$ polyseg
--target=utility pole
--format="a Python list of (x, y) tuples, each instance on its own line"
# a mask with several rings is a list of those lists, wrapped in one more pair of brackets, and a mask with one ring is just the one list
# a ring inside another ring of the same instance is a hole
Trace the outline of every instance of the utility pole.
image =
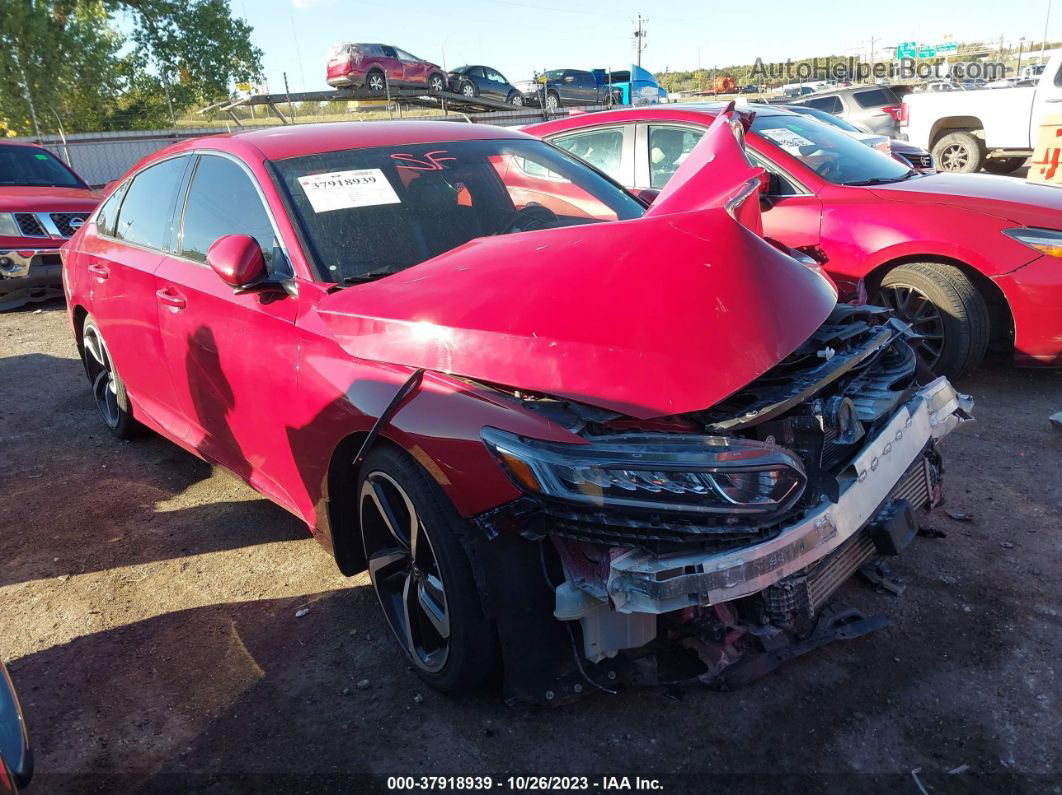
[(1047, 5), (1047, 13), (1046, 15), (1043, 39), (1041, 45), (1040, 62), (1044, 64), (1044, 57), (1050, 17), (1051, 7), (1051, 0), (1048, 0)]
[(870, 57), (869, 66), (870, 72), (868, 77), (872, 79), (873, 78), (874, 64), (875, 50), (875, 46), (876, 38), (872, 35), (869, 42), (870, 48)]
[(644, 24), (648, 22), (648, 19), (643, 17), (638, 12), (636, 22), (637, 27), (633, 35), (634, 35), (636, 50), (636, 66), (641, 67), (641, 54), (645, 47), (645, 38), (647, 34), (644, 28)]

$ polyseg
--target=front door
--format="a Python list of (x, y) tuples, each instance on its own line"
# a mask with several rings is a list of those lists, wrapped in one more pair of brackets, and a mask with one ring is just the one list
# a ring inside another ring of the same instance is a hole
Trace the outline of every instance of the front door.
[(259, 241), (270, 270), (287, 276), (289, 266), (253, 177), (239, 162), (224, 156), (202, 154), (194, 168), (184, 204), (176, 254), (164, 258), (156, 273), (160, 287), (158, 311), (167, 367), (190, 425), (188, 440), (202, 455), (232, 470), (259, 491), (294, 510), (293, 500), (279, 484), (277, 474), (290, 464), (290, 447), (285, 431), (286, 410), (295, 405), (298, 353), (294, 324), (298, 301), (282, 292), (236, 292), (206, 264), (207, 251), (218, 238), (228, 234), (247, 234)]

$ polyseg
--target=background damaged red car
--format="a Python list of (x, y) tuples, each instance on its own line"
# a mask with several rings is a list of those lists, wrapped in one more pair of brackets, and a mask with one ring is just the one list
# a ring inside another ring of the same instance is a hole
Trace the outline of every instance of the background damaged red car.
[(759, 236), (758, 170), (744, 158), (744, 123), (728, 111), (691, 152), (650, 208), (572, 155), (522, 133), (483, 125), (424, 123), (338, 124), (258, 131), (180, 143), (151, 156), (125, 177), (66, 250), (64, 273), (72, 325), (96, 401), (108, 428), (124, 439), (144, 424), (195, 454), (225, 467), (303, 520), (348, 575), (366, 569), (399, 645), (422, 678), (442, 691), (474, 687), (501, 666), (510, 701), (551, 702), (638, 682), (740, 684), (817, 645), (870, 632), (884, 621), (829, 604), (832, 592), (855, 571), (903, 551), (917, 531), (917, 513), (939, 501), (942, 469), (937, 442), (965, 418), (970, 404), (943, 378), (924, 377), (910, 343), (911, 328), (881, 308), (836, 304), (836, 291), (820, 271), (786, 255)]

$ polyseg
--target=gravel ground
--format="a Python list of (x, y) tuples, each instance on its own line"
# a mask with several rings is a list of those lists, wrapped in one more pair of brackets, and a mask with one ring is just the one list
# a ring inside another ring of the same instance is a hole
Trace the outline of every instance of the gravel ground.
[(931, 521), (947, 538), (921, 539), (893, 567), (908, 586), (901, 598), (882, 594), (854, 581), (839, 593), (845, 602), (894, 619), (886, 630), (809, 654), (748, 688), (731, 693), (645, 689), (548, 710), (506, 708), (494, 692), (456, 701), (426, 689), (400, 659), (364, 576), (344, 579), (298, 521), (235, 480), (154, 435), (126, 444), (110, 438), (96, 415), (60, 303), (0, 315), (0, 518), (0, 656), (10, 662), (36, 748), (37, 776), (30, 791), (173, 789), (250, 790), (283, 785), (296, 790), (347, 789), (394, 775), (590, 774), (591, 790), (606, 776), (664, 776), (668, 791), (804, 790), (910, 792), (1060, 791), (1059, 678), (1062, 655), (1059, 520), (1062, 503), (1062, 436), (1046, 419), (1062, 407), (1062, 374), (991, 363), (959, 386), (976, 398), (978, 423), (964, 426), (945, 442), (947, 511), (972, 517), (958, 522), (940, 510)]

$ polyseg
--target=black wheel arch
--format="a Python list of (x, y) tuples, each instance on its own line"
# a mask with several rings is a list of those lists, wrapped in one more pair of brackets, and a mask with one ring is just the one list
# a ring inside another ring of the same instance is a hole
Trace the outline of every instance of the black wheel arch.
[(880, 286), (885, 274), (897, 267), (912, 263), (935, 263), (954, 267), (962, 272), (974, 285), (988, 306), (990, 327), (990, 344), (996, 347), (1012, 345), (1014, 336), (1014, 321), (1010, 307), (1005, 295), (994, 281), (966, 262), (938, 254), (914, 254), (889, 260), (878, 265), (863, 279), (868, 293), (872, 295)]

